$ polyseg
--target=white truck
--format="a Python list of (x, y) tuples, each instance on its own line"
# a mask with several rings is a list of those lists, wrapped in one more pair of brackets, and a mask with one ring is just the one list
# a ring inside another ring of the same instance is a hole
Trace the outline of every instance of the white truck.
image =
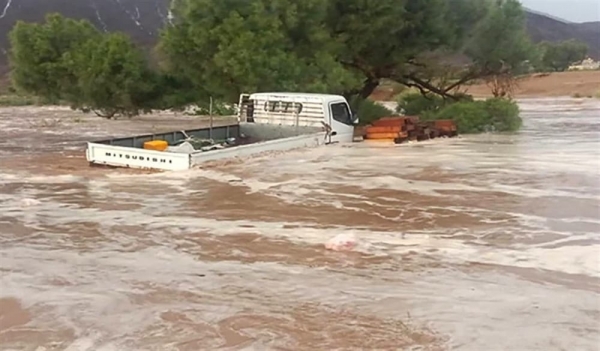
[[(354, 117), (347, 101), (343, 96), (323, 94), (289, 93), (257, 93), (241, 95), (238, 107), (238, 120), (235, 124), (220, 126), (105, 140), (87, 143), (86, 158), (90, 164), (119, 167), (142, 168), (166, 170), (185, 170), (207, 161), (216, 160), (233, 157), (244, 157), (269, 151), (282, 151), (304, 147), (314, 147), (327, 144), (352, 142), (354, 137), (354, 127), (358, 122), (358, 118)], [(165, 151), (148, 150), (143, 147), (144, 143), (156, 140), (166, 141), (169, 145)]]

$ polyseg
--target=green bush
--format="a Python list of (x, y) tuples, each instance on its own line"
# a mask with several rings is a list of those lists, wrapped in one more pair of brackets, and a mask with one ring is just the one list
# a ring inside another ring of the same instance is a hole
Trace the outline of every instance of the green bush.
[(374, 121), (384, 117), (395, 115), (395, 113), (391, 110), (382, 105), (370, 100), (366, 99), (362, 99), (358, 97), (354, 97), (350, 99), (349, 103), (354, 116), (358, 116), (360, 125), (365, 125), (369, 124)]
[(457, 96), (459, 101), (444, 99), (435, 95), (424, 96), (419, 93), (412, 93), (400, 97), (398, 103), (397, 111), (407, 115), (418, 115), (422, 121), (430, 121), (440, 119), (450, 119), (456, 122), (459, 133), (478, 133), (491, 131), (506, 132), (516, 131), (521, 127), (522, 121), (519, 115), (519, 109), (517, 104), (511, 100), (496, 98), (489, 99), (485, 101), (475, 101), (471, 96), (463, 94)]
[(480, 133), (490, 130), (491, 115), (485, 110), (484, 102), (480, 101), (474, 102), (460, 102), (447, 106), (434, 115), (434, 119), (451, 119), (456, 122), (458, 133)]
[(422, 114), (428, 111), (436, 111), (445, 105), (444, 100), (440, 97), (436, 95), (429, 95), (425, 96), (419, 93), (412, 93), (410, 94), (402, 95), (398, 100), (398, 105), (396, 111), (405, 115), (413, 116)]
[[(424, 114), (429, 114), (438, 111), (444, 107), (457, 102), (456, 100), (452, 100), (444, 99), (438, 95), (433, 94), (423, 95), (419, 92), (411, 92), (413, 93), (401, 95), (398, 100), (397, 112), (402, 113), (405, 115), (414, 116), (420, 116)], [(458, 101), (474, 101), (471, 95), (464, 94), (457, 94)]]
[(519, 109), (517, 104), (510, 100), (497, 98), (493, 98), (485, 101), (463, 101), (448, 105), (437, 112), (422, 114), (422, 120), (443, 119), (451, 119), (455, 121), (457, 125), (458, 132), (464, 134), (488, 132), (513, 132), (518, 130), (522, 124), (522, 120), (519, 115)]
[(490, 114), (492, 130), (503, 132), (513, 132), (519, 130), (522, 125), (522, 120), (520, 116), (520, 111), (518, 106), (514, 101), (498, 98), (491, 98), (484, 101), (486, 113)]
[(44, 23), (34, 23), (18, 22), (10, 32), (11, 50), (9, 57), (12, 69), (11, 76), (14, 85), (19, 92), (41, 98), (43, 102), (57, 103), (64, 102), (73, 108), (84, 111), (94, 111), (97, 115), (107, 118), (111, 118), (116, 115), (133, 116), (143, 112), (150, 112), (151, 108), (160, 100), (159, 88), (155, 86), (157, 80), (146, 59), (144, 52), (133, 44), (130, 38), (121, 33), (104, 33), (97, 30), (89, 21), (68, 19), (58, 14), (48, 14)]

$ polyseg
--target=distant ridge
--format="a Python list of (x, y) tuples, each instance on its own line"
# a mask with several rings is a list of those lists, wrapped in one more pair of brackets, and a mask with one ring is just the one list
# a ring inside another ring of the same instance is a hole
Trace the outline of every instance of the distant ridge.
[(559, 17), (551, 15), (547, 13), (531, 9), (527, 7), (523, 7), (524, 10), (529, 13), (534, 14), (541, 16), (547, 17), (556, 21), (561, 22), (567, 24), (573, 24), (575, 23)]
[(554, 42), (562, 41), (572, 39), (576, 39), (586, 43), (589, 47), (589, 56), (600, 61), (600, 21), (594, 22), (578, 23), (574, 23), (534, 11), (527, 10), (526, 16), (527, 22), (527, 29), (531, 39), (535, 42), (545, 41)]

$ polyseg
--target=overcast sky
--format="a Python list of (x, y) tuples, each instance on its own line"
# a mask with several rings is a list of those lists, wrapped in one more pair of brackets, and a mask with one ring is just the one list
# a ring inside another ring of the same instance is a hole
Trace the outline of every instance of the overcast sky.
[(600, 0), (520, 0), (525, 7), (535, 10), (547, 13), (554, 16), (573, 22), (579, 22), (600, 21)]

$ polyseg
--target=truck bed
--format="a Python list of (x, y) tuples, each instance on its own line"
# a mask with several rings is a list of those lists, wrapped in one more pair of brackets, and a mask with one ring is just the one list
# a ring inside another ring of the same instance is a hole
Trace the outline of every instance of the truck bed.
[[(248, 123), (241, 123), (209, 128), (203, 128), (163, 133), (139, 135), (131, 137), (108, 139), (87, 143), (86, 158), (90, 164), (120, 167), (157, 169), (164, 170), (184, 170), (189, 169), (204, 162), (234, 157), (245, 157), (264, 152), (273, 151), (283, 151), (303, 147), (317, 146), (325, 143), (325, 133), (320, 128)], [(165, 140), (171, 145), (187, 138), (185, 135), (199, 139), (225, 140), (231, 138), (235, 138), (235, 144), (226, 148), (207, 151), (197, 150), (187, 153), (147, 150), (142, 147), (145, 142), (155, 140)]]

